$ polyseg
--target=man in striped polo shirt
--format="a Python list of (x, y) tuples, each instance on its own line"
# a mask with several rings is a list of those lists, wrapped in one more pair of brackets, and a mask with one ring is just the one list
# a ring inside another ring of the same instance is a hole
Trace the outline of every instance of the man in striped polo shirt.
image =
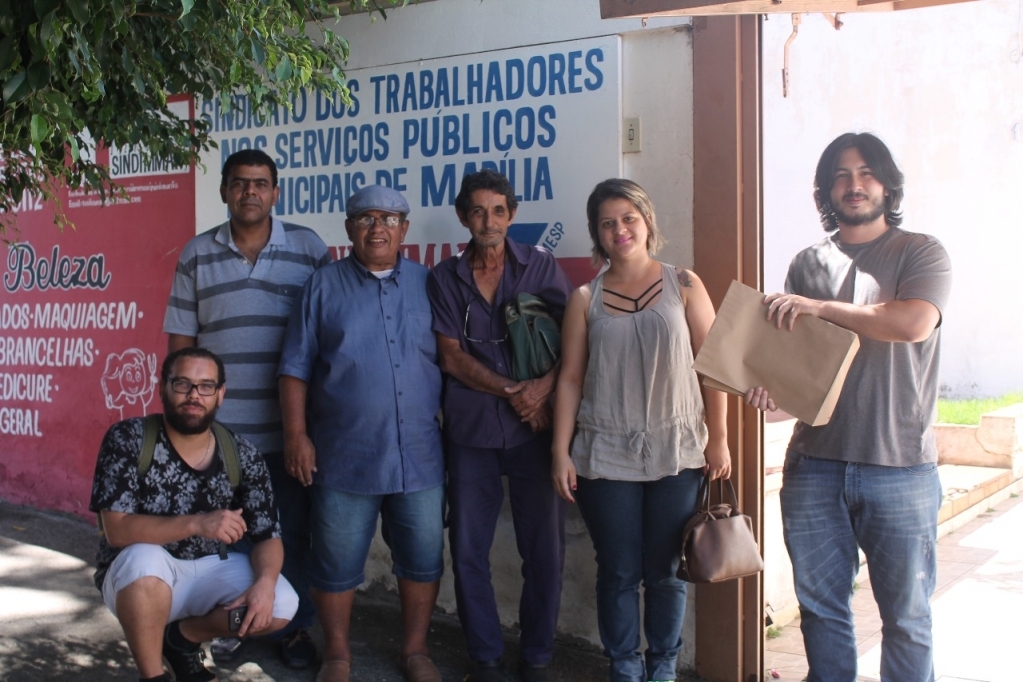
[[(233, 381), (217, 416), (224, 424), (256, 445), (266, 460), (279, 509), (285, 552), (283, 574), (300, 595), (299, 609), (281, 639), (281, 658), (291, 667), (303, 668), (313, 664), (316, 652), (306, 631), (315, 616), (306, 578), (306, 556), (309, 545), (309, 491), (284, 470), (282, 425), (276, 373), (286, 327), (295, 298), (313, 271), (331, 260), (323, 240), (309, 228), (282, 222), (270, 213), (278, 199), (277, 168), (272, 158), (260, 150), (242, 150), (230, 155), (223, 166), (220, 192), (230, 216), (228, 221), (193, 238), (184, 248), (177, 265), (164, 322), (164, 331), (169, 335), (168, 352), (197, 344), (221, 356)], [(228, 661), (236, 647), (219, 645), (213, 651)]]

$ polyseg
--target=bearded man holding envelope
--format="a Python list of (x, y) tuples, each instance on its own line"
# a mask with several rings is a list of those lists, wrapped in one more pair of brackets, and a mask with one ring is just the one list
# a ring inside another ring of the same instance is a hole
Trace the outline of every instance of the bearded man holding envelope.
[[(816, 169), (814, 198), (828, 237), (796, 255), (790, 266), (784, 293), (767, 296), (767, 319), (790, 330), (798, 315), (814, 316), (859, 334), (861, 348), (852, 362), (830, 421), (820, 427), (797, 422), (786, 456), (781, 501), (784, 536), (793, 567), (810, 682), (855, 682), (857, 653), (850, 602), (854, 577), (859, 567), (858, 548), (866, 555), (873, 592), (883, 621), (881, 679), (905, 682), (934, 681), (930, 600), (935, 586), (937, 517), (942, 497), (932, 425), (936, 416), (940, 325), (951, 287), (951, 265), (944, 247), (931, 236), (902, 230), (903, 176), (883, 142), (871, 134), (845, 133), (825, 149)], [(768, 386), (749, 389), (745, 402), (762, 410), (775, 408)]]

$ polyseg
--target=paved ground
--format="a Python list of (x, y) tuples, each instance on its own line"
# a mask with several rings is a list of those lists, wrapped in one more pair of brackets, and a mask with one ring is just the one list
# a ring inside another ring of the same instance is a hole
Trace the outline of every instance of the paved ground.
[[(1020, 682), (1023, 678), (1023, 521), (1023, 498), (1014, 495), (938, 541), (938, 575), (936, 591), (932, 601), (933, 632), (935, 645), (935, 673), (937, 682)], [(868, 578), (863, 570), (863, 580), (854, 594), (853, 607), (858, 644), (860, 680), (867, 682), (879, 680), (881, 622)], [(781, 629), (779, 636), (766, 640), (765, 661), (769, 674), (773, 671), (780, 680), (803, 680), (807, 668), (798, 620)]]
[[(56, 680), (80, 682), (128, 682), (138, 679), (118, 623), (106, 609), (92, 581), (96, 528), (74, 517), (0, 502), (0, 679), (4, 682), (37, 682)], [(354, 682), (402, 682), (398, 667), (401, 627), (396, 598), (387, 593), (358, 595), (353, 626)], [(293, 672), (280, 664), (274, 648), (267, 642), (246, 643), (246, 662), (218, 669), (219, 680), (233, 682), (313, 681), (315, 672)], [(430, 635), (431, 652), (446, 682), (462, 680), (465, 670), (464, 646), (457, 620), (447, 614), (436, 614)], [(592, 648), (559, 641), (552, 669), (556, 682), (601, 682), (607, 679), (607, 661)], [(513, 637), (509, 638), (507, 658), (513, 666), (518, 657)]]
[[(137, 679), (118, 624), (105, 608), (92, 582), (92, 564), (96, 543), (95, 529), (76, 517), (0, 503), (0, 681), (29, 682), (56, 680), (128, 682)], [(1011, 496), (938, 542), (939, 584), (933, 600), (936, 675), (938, 682), (1021, 682), (1023, 672), (1023, 498)], [(400, 619), (393, 594), (360, 594), (355, 608), (353, 679), (359, 682), (399, 682)], [(219, 679), (229, 682), (312, 681), (314, 672), (297, 673), (281, 666), (271, 645), (255, 641), (246, 645), (246, 662), (218, 669)], [(866, 574), (854, 598), (860, 657), (861, 681), (879, 681), (880, 622)], [(807, 670), (797, 620), (766, 643), (766, 679), (802, 680)], [(605, 659), (589, 647), (559, 641), (553, 671), (557, 682), (599, 682), (608, 678)], [(436, 614), (430, 640), (434, 658), (446, 680), (461, 680), (465, 671), (462, 637), (455, 618), (445, 614)], [(517, 661), (513, 633), (509, 633), (508, 660)]]

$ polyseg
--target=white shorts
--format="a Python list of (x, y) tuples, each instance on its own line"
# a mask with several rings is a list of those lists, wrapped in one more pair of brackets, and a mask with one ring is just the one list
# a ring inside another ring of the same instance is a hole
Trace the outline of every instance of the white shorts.
[[(172, 601), (169, 622), (207, 614), (215, 608), (232, 602), (253, 584), (255, 577), (248, 555), (232, 552), (222, 561), (217, 554), (194, 560), (182, 560), (174, 558), (162, 546), (149, 544), (133, 544), (123, 549), (111, 564), (104, 579), (102, 593), (107, 607), (116, 615), (115, 600), (118, 592), (141, 578), (155, 576), (170, 586), (172, 593)], [(278, 576), (273, 609), (273, 618), (290, 620), (298, 609), (298, 595), (283, 576)]]

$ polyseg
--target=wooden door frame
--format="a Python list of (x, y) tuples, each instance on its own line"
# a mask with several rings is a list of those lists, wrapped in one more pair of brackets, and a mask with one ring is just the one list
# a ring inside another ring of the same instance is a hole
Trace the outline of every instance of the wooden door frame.
[[(761, 19), (758, 15), (694, 17), (693, 45), (694, 57), (694, 269), (705, 283), (716, 308), (733, 279), (762, 290), (761, 59)], [(764, 642), (763, 574), (718, 585), (701, 585), (696, 588), (696, 672), (712, 682), (752, 682), (762, 679)], [(760, 413), (745, 406), (738, 397), (729, 397), (728, 432), (733, 464), (732, 478), (742, 510), (752, 518), (757, 540), (763, 539), (763, 422)]]

